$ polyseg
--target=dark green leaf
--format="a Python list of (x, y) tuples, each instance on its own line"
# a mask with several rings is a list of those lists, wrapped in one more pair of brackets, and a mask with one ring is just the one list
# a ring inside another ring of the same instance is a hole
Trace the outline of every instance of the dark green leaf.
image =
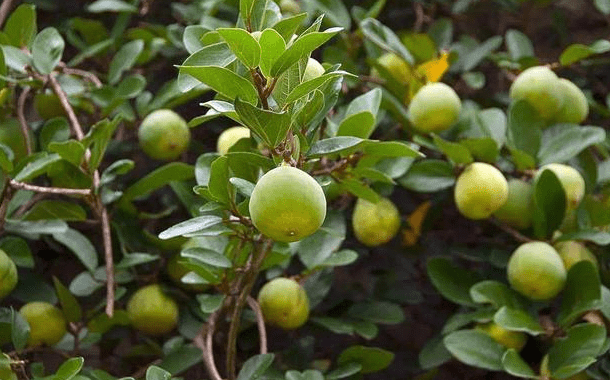
[(432, 134), (434, 142), (437, 146), (447, 157), (451, 161), (456, 164), (468, 164), (473, 162), (474, 160), (469, 150), (464, 146), (458, 143), (446, 141), (440, 138), (437, 134)]
[(144, 41), (140, 40), (134, 40), (123, 45), (113, 58), (108, 69), (108, 80), (110, 84), (117, 84), (119, 81), (123, 72), (127, 70), (131, 69), (144, 49)]
[(541, 142), (541, 129), (544, 125), (544, 121), (540, 117), (535, 109), (525, 100), (521, 100), (511, 103), (508, 112), (508, 142), (511, 147), (518, 149), (536, 158)]
[(18, 48), (27, 47), (32, 43), (37, 31), (37, 27), (35, 5), (25, 3), (20, 5), (12, 12), (5, 25), (4, 32), (12, 45)]
[(351, 376), (361, 371), (362, 367), (360, 364), (354, 362), (343, 365), (336, 369), (331, 371), (325, 375), (326, 380), (336, 380), (346, 378)]
[(539, 335), (544, 333), (544, 330), (536, 318), (524, 309), (516, 309), (503, 306), (497, 312), (494, 316), (494, 322), (506, 329), (513, 331), (522, 331), (527, 333), (530, 335)]
[(82, 311), (80, 306), (78, 302), (75, 298), (65, 286), (54, 276), (53, 279), (55, 290), (59, 299), (63, 312), (68, 322), (79, 322), (82, 317)]
[(76, 166), (80, 166), (84, 156), (85, 152), (85, 148), (82, 143), (73, 139), (61, 142), (50, 142), (47, 147), (50, 152), (59, 154), (63, 159), (71, 163)]
[(151, 172), (129, 187), (124, 191), (123, 198), (124, 201), (130, 201), (137, 198), (143, 198), (152, 192), (168, 184), (173, 181), (179, 181), (191, 179), (194, 175), (194, 170), (193, 166), (179, 162), (172, 162), (161, 167)]
[(76, 221), (83, 221), (87, 219), (87, 214), (84, 208), (78, 204), (73, 202), (58, 200), (41, 200), (35, 204), (23, 217), (23, 220), (33, 221), (42, 220), (53, 220)]
[(196, 247), (188, 248), (182, 251), (181, 254), (182, 257), (194, 259), (205, 264), (213, 267), (222, 268), (230, 268), (233, 266), (231, 262), (227, 257), (220, 253), (204, 248)]
[(175, 225), (167, 229), (159, 234), (159, 238), (164, 240), (194, 232), (205, 230), (207, 228), (218, 225), (222, 222), (222, 218), (212, 215), (206, 215), (190, 219)]
[(438, 367), (439, 366), (452, 359), (451, 353), (446, 349), (441, 334), (428, 340), (423, 348), (420, 352), (418, 358), (418, 362), (422, 369), (426, 370)]
[(584, 323), (573, 326), (569, 329), (565, 338), (558, 339), (548, 352), (549, 360), (549, 369), (553, 377), (561, 374), (561, 378), (568, 377), (584, 370), (599, 355), (600, 351), (606, 340), (606, 330), (604, 327), (589, 323)]
[(573, 323), (579, 316), (590, 310), (599, 309), (601, 305), (601, 285), (597, 267), (592, 263), (586, 260), (583, 260), (573, 265), (568, 272), (566, 283), (563, 292), (563, 296), (560, 311), (557, 317), (558, 324), (562, 327), (566, 327)]
[(22, 350), (26, 345), (29, 337), (30, 331), (30, 327), (26, 320), (22, 317), (20, 313), (11, 308), (12, 315), (11, 320), (11, 340), (14, 347), (18, 350)]
[(468, 365), (494, 371), (498, 371), (503, 369), (502, 362), (502, 357), (507, 349), (495, 341), (488, 335), (482, 331), (474, 330), (460, 330), (447, 335), (443, 340), (445, 346), (455, 358)]
[(237, 377), (237, 380), (256, 380), (260, 378), (267, 369), (272, 363), (274, 359), (274, 354), (261, 354), (252, 357), (245, 362), (242, 367)]
[(212, 313), (220, 308), (225, 298), (225, 296), (221, 294), (201, 294), (196, 296), (202, 312), (208, 314)]
[(404, 187), (410, 190), (418, 192), (437, 192), (452, 187), (455, 183), (455, 177), (452, 165), (447, 162), (439, 160), (422, 160), (413, 164), (405, 176), (398, 179), (398, 182)]
[(447, 258), (437, 257), (428, 260), (427, 269), (429, 279), (435, 287), (444, 297), (453, 302), (467, 306), (474, 306), (476, 305), (470, 295), (469, 291), (472, 286), (477, 283), (479, 279), (476, 274), (455, 266)]
[(521, 357), (518, 352), (514, 349), (508, 349), (502, 358), (502, 365), (505, 371), (514, 376), (522, 378), (539, 379), (538, 375), (534, 372), (531, 368)]
[(232, 71), (223, 67), (215, 66), (179, 66), (180, 71), (189, 74), (201, 82), (207, 85), (214, 90), (232, 100), (239, 97), (249, 103), (256, 104), (258, 99), (258, 94), (256, 89), (252, 83), (247, 79), (236, 74)]
[(291, 125), (291, 115), (287, 112), (278, 113), (271, 111), (261, 109), (239, 99), (235, 100), (235, 109), (243, 123), (262, 139), (267, 144), (271, 147), (276, 147), (285, 137)]
[(491, 280), (485, 280), (473, 285), (470, 289), (470, 295), (473, 300), (478, 303), (490, 303), (496, 308), (500, 308), (504, 306), (511, 308), (518, 308), (524, 305), (520, 296), (506, 285), (500, 282)]
[(4, 250), (18, 267), (33, 268), (35, 265), (33, 256), (31, 251), (26, 240), (18, 237), (12, 236), (6, 236), (0, 240), (0, 249)]
[(542, 145), (538, 154), (539, 165), (543, 165), (553, 163), (565, 162), (571, 159), (588, 147), (605, 141), (606, 135), (604, 129), (597, 127), (575, 126), (572, 128), (565, 128), (559, 133), (554, 135)]
[(61, 233), (54, 233), (53, 238), (64, 245), (72, 251), (81, 262), (88, 270), (93, 271), (98, 267), (98, 258), (96, 250), (94, 246), (86, 236), (74, 229), (69, 228), (69, 229)]
[(380, 301), (376, 302), (356, 303), (349, 308), (347, 312), (351, 317), (368, 321), (378, 324), (386, 324), (390, 325), (402, 323), (405, 319), (404, 313), (401, 307), (392, 303)]
[(226, 205), (229, 205), (231, 199), (234, 199), (234, 191), (233, 187), (229, 181), (230, 176), (229, 169), (228, 158), (225, 156), (221, 156), (212, 162), (209, 182), (208, 187), (210, 193), (217, 201)]
[(545, 169), (538, 177), (534, 185), (534, 195), (533, 200), (534, 204), (533, 225), (536, 236), (540, 238), (544, 238), (551, 235), (561, 224), (564, 218), (566, 206), (566, 197), (565, 192), (558, 178), (551, 170)]
[(17, 173), (14, 178), (17, 181), (24, 182), (39, 176), (39, 175), (43, 174), (53, 165), (61, 161), (62, 159), (59, 155), (55, 153), (51, 154), (42, 153), (37, 156), (37, 158), (30, 162)]
[(337, 359), (337, 363), (340, 365), (351, 363), (356, 363), (362, 365), (361, 373), (366, 374), (380, 371), (388, 367), (394, 359), (394, 353), (376, 347), (352, 346), (342, 352)]

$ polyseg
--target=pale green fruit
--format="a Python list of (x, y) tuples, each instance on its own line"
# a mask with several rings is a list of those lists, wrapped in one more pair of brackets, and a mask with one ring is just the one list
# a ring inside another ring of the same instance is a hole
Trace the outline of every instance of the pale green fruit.
[(152, 112), (143, 119), (138, 131), (139, 144), (142, 149), (149, 157), (159, 160), (175, 160), (188, 148), (191, 136), (189, 127), (183, 118), (172, 110), (166, 109), (161, 109)]
[(168, 333), (175, 328), (178, 322), (179, 310), (177, 303), (170, 297), (166, 295), (158, 284), (152, 284), (139, 289), (132, 296), (128, 302), (126, 308), (127, 313), (133, 327), (151, 336), (158, 336)]
[(575, 169), (567, 165), (555, 163), (551, 163), (540, 168), (533, 181), (536, 181), (542, 171), (547, 169), (552, 171), (556, 175), (562, 186), (565, 192), (566, 198), (566, 206), (568, 210), (573, 210), (577, 208), (585, 194), (585, 181), (581, 174)]
[(289, 330), (295, 329), (301, 326), (307, 321), (309, 314), (309, 302), (307, 294), (301, 285), (292, 279), (286, 278), (275, 278), (264, 285), (259, 292), (258, 299), (265, 321), (270, 324)]
[(532, 221), (533, 201), (533, 186), (529, 183), (519, 179), (511, 178), (508, 182), (508, 196), (507, 200), (502, 207), (495, 212), (494, 215), (497, 219), (517, 229), (525, 229), (529, 227)]
[(563, 96), (563, 102), (562, 106), (555, 117), (555, 121), (561, 123), (570, 123), (579, 124), (587, 118), (589, 111), (589, 107), (587, 99), (581, 89), (572, 82), (567, 79), (559, 78), (559, 84), (560, 90)]
[(62, 311), (51, 304), (44, 302), (31, 302), (24, 305), (19, 311), (22, 316), (28, 323), (30, 327), (30, 334), (27, 343), (29, 347), (38, 346), (44, 344), (50, 346), (57, 344), (65, 334), (67, 322)]
[(252, 193), (249, 204), (250, 216), (255, 227), (263, 234), (279, 242), (291, 242), (300, 240), (316, 232), (322, 224), (326, 215), (326, 199), (322, 188), (314, 178), (302, 170), (289, 166), (280, 166), (264, 174), (258, 181)]
[(325, 70), (323, 66), (319, 62), (313, 58), (309, 58), (303, 76), (302, 82), (306, 82), (313, 79), (317, 78), (324, 74)]
[(552, 299), (560, 293), (565, 284), (567, 273), (561, 258), (555, 249), (549, 244), (542, 242), (529, 242), (521, 245), (514, 251), (509, 260), (507, 270), (509, 283), (516, 291), (533, 300), (540, 301), (544, 301)]
[(562, 241), (564, 242), (559, 242), (554, 245), (562, 260), (567, 271), (576, 263), (585, 260), (590, 261), (597, 268), (599, 268), (598, 260), (594, 254), (583, 244), (579, 242), (575, 241)]
[(512, 100), (525, 100), (536, 110), (542, 118), (548, 120), (553, 119), (560, 109), (563, 102), (563, 98), (562, 93), (557, 75), (547, 67), (543, 66), (535, 66), (524, 70), (515, 80), (511, 85), (509, 95)]
[(11, 259), (4, 251), (0, 249), (0, 299), (5, 297), (12, 292), (16, 285), (18, 281), (18, 276), (17, 269), (15, 263)]
[(507, 181), (502, 173), (493, 166), (486, 163), (476, 162), (466, 167), (457, 179), (454, 189), (454, 199), (457, 207), (461, 214), (466, 217), (474, 220), (487, 218), (503, 206), (507, 200), (509, 191)]
[[(399, 83), (405, 84), (409, 82), (412, 76), (410, 67), (406, 61), (394, 53), (385, 53), (377, 59), (378, 64), (388, 71)], [(379, 74), (375, 68), (371, 72), (371, 76), (375, 77), (379, 77)]]
[(362, 243), (371, 247), (387, 243), (397, 234), (400, 226), (400, 215), (398, 210), (392, 201), (386, 198), (382, 198), (376, 203), (372, 203), (360, 197), (357, 201), (353, 211), (352, 223), (355, 236)]
[(226, 154), (233, 145), (243, 138), (250, 138), (250, 131), (248, 128), (240, 126), (234, 126), (223, 131), (218, 138), (217, 143), (217, 149), (218, 153), (222, 155)]
[(449, 86), (443, 83), (439, 82), (426, 84), (417, 92), (411, 101), (408, 108), (408, 118), (415, 128), (423, 132), (439, 132), (449, 129), (458, 119), (461, 109), (461, 100), (454, 90)]
[(279, 4), (280, 10), (283, 13), (293, 14), (297, 14), (301, 12), (301, 8), (299, 4), (294, 0), (279, 0)]
[[(15, 118), (8, 118), (0, 121), (0, 143), (8, 146), (13, 151), (15, 162), (17, 162), (27, 155), (27, 148), (25, 139), (23, 135), (19, 121)], [(33, 143), (33, 133), (29, 133), (30, 139)]]
[(508, 330), (499, 325), (494, 322), (487, 322), (489, 323), (479, 324), (475, 328), (482, 331), (487, 334), (498, 343), (502, 345), (507, 348), (512, 348), (519, 351), (524, 347), (527, 341), (527, 336), (524, 332), (514, 331)]
[(37, 93), (34, 97), (34, 108), (38, 114), (42, 119), (47, 120), (56, 117), (65, 116), (66, 112), (61, 103), (60, 99), (55, 93), (51, 92), (44, 93)]

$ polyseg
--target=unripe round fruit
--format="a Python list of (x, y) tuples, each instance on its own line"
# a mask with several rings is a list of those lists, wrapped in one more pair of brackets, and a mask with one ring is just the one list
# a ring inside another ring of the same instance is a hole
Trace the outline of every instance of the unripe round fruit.
[(325, 70), (323, 66), (319, 62), (313, 58), (309, 58), (304, 73), (303, 77), (302, 82), (305, 82), (319, 77), (324, 74)]
[(550, 120), (557, 114), (563, 103), (563, 99), (557, 75), (547, 67), (543, 66), (535, 66), (524, 70), (515, 80), (511, 85), (509, 95), (512, 100), (525, 100), (536, 110), (543, 119)]
[(240, 126), (235, 126), (227, 129), (222, 132), (219, 136), (217, 142), (217, 150), (219, 154), (224, 155), (228, 152), (231, 147), (237, 143), (240, 139), (245, 138), (250, 138), (250, 131), (248, 128)]
[(415, 128), (423, 132), (438, 132), (446, 130), (452, 126), (458, 119), (461, 109), (461, 100), (454, 90), (449, 86), (442, 82), (425, 84), (415, 95), (411, 101), (408, 108), (408, 118)]
[(533, 181), (536, 181), (543, 170), (549, 169), (556, 175), (562, 186), (565, 192), (566, 200), (566, 206), (568, 210), (573, 210), (577, 208), (585, 194), (585, 181), (581, 174), (575, 169), (567, 165), (555, 163), (551, 163), (540, 168)]
[(168, 109), (162, 109), (154, 111), (145, 117), (139, 128), (138, 134), (140, 146), (145, 153), (151, 158), (161, 160), (173, 160), (177, 158), (187, 149), (190, 142), (190, 131), (184, 119), (179, 115), (173, 111)]
[(533, 186), (528, 182), (518, 179), (513, 178), (508, 181), (508, 196), (507, 200), (502, 207), (495, 212), (494, 215), (497, 219), (517, 229), (527, 229), (531, 224), (532, 220)]
[(301, 285), (297, 282), (288, 278), (275, 278), (264, 285), (259, 292), (258, 299), (265, 321), (270, 324), (277, 326), (286, 330), (290, 330), (295, 329), (301, 326), (307, 321), (309, 314), (309, 302), (307, 294)]
[[(384, 68), (400, 83), (408, 83), (411, 77), (411, 69), (407, 62), (394, 53), (385, 53), (377, 59), (378, 64)], [(375, 68), (371, 72), (371, 77), (379, 77), (379, 74)]]
[(476, 162), (469, 165), (460, 175), (457, 179), (454, 190), (454, 197), (456, 205), (461, 214), (470, 219), (486, 219), (503, 206), (508, 198), (508, 184), (503, 174), (493, 166), (486, 163)]
[(37, 93), (34, 97), (34, 108), (38, 114), (42, 119), (47, 120), (56, 117), (65, 116), (66, 113), (58, 97), (55, 93), (50, 92), (46, 93)]
[(579, 242), (575, 241), (563, 241), (555, 244), (554, 246), (561, 258), (564, 264), (566, 271), (568, 271), (572, 266), (578, 262), (585, 260), (589, 261), (594, 264), (595, 268), (599, 269), (598, 261), (595, 255), (583, 244)]
[(358, 241), (370, 247), (377, 246), (389, 242), (398, 232), (400, 225), (400, 215), (398, 210), (392, 201), (386, 198), (382, 198), (376, 203), (372, 203), (360, 197), (356, 203), (353, 213), (352, 222), (354, 233)]
[(50, 346), (57, 344), (66, 333), (66, 320), (61, 310), (49, 303), (43, 302), (31, 302), (24, 305), (19, 311), (22, 316), (28, 323), (30, 327), (30, 334), (27, 343), (29, 347), (38, 346), (44, 344)]
[(521, 245), (514, 251), (509, 260), (507, 270), (509, 283), (516, 291), (533, 300), (540, 301), (550, 300), (559, 294), (563, 288), (565, 284), (567, 273), (561, 258), (555, 249), (547, 243), (541, 242), (529, 242)]
[(264, 174), (258, 181), (252, 193), (249, 204), (250, 216), (255, 227), (263, 234), (279, 242), (291, 242), (300, 240), (316, 232), (323, 222), (326, 215), (326, 199), (322, 188), (314, 178), (302, 170), (289, 166), (280, 166)]
[(301, 8), (299, 4), (294, 0), (280, 0), (278, 4), (282, 13), (297, 14), (301, 12)]
[(133, 327), (148, 335), (155, 336), (166, 334), (175, 328), (178, 322), (179, 311), (177, 303), (163, 292), (159, 284), (154, 284), (143, 287), (136, 291), (128, 302), (126, 307), (127, 313)]
[(589, 111), (589, 107), (587, 99), (581, 89), (572, 82), (563, 78), (559, 78), (559, 85), (563, 98), (563, 102), (562, 106), (555, 117), (555, 121), (561, 123), (570, 123), (579, 124), (587, 118)]
[[(18, 120), (15, 118), (8, 118), (0, 121), (0, 143), (7, 145), (13, 151), (15, 162), (16, 162), (23, 158), (27, 155), (26, 141), (21, 131), (21, 127)], [(31, 141), (34, 135), (30, 133), (30, 139)]]
[(16, 285), (18, 281), (18, 277), (16, 265), (11, 259), (4, 251), (0, 249), (0, 299), (5, 297), (12, 292)]
[(519, 351), (524, 347), (527, 341), (527, 336), (524, 332), (514, 331), (508, 330), (499, 325), (494, 322), (489, 322), (487, 323), (476, 325), (476, 329), (483, 331), (498, 343), (502, 345), (507, 348), (512, 348)]

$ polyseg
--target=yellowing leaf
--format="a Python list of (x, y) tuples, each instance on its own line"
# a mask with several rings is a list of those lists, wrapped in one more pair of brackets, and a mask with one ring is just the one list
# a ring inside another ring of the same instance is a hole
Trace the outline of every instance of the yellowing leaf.
[(421, 75), (425, 77), (430, 82), (438, 82), (449, 68), (449, 52), (442, 52), (439, 58), (434, 60), (429, 61), (422, 64), (417, 67), (417, 72)]
[(402, 241), (404, 246), (414, 246), (418, 241), (421, 234), (421, 228), (431, 206), (431, 201), (426, 201), (421, 204), (408, 216), (407, 221), (408, 226), (402, 230)]

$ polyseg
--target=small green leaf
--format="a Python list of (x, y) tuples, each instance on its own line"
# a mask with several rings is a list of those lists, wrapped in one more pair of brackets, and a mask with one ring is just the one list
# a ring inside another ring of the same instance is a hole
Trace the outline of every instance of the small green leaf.
[(82, 311), (80, 306), (77, 300), (67, 288), (53, 275), (53, 280), (56, 292), (58, 297), (64, 314), (68, 322), (79, 322), (82, 317)]
[(538, 375), (534, 372), (528, 364), (524, 361), (516, 350), (511, 348), (507, 350), (502, 358), (502, 365), (505, 371), (514, 376), (522, 378), (539, 379)]
[(573, 265), (568, 272), (566, 283), (563, 292), (562, 304), (557, 319), (560, 326), (565, 328), (570, 325), (581, 315), (590, 310), (600, 309), (601, 305), (601, 285), (597, 267), (589, 261), (583, 260)]
[(172, 377), (170, 373), (163, 369), (159, 367), (152, 365), (147, 369), (146, 374), (146, 380), (168, 380)]
[(194, 170), (193, 166), (179, 162), (174, 162), (165, 165), (151, 172), (127, 188), (124, 192), (122, 199), (125, 201), (130, 201), (134, 199), (146, 197), (148, 194), (173, 181), (179, 181), (191, 179), (194, 175)]
[(131, 69), (144, 49), (144, 40), (134, 40), (123, 45), (113, 58), (108, 69), (108, 82), (113, 85), (118, 83), (124, 71)]
[(541, 142), (541, 130), (544, 125), (544, 121), (540, 117), (537, 111), (526, 100), (519, 100), (509, 105), (508, 116), (508, 143), (510, 147), (518, 149), (536, 158)]
[(555, 240), (557, 242), (573, 240), (588, 241), (598, 245), (603, 246), (610, 245), (610, 233), (590, 229), (592, 230), (582, 230), (565, 234), (563, 234)]
[(132, 170), (135, 166), (134, 161), (127, 159), (122, 159), (113, 163), (106, 168), (102, 173), (100, 180), (100, 186), (106, 185), (114, 181), (117, 176), (125, 174)]
[(577, 126), (563, 129), (560, 133), (554, 134), (551, 138), (547, 139), (541, 147), (538, 156), (539, 164), (542, 165), (553, 163), (565, 162), (571, 159), (590, 146), (601, 143), (606, 140), (606, 135), (605, 130), (599, 127)]
[(352, 346), (343, 351), (338, 357), (337, 362), (340, 365), (344, 365), (350, 363), (356, 363), (362, 365), (361, 373), (366, 374), (380, 371), (388, 367), (394, 359), (394, 353), (376, 347)]
[(23, 349), (26, 345), (29, 338), (30, 332), (30, 327), (26, 320), (22, 317), (20, 313), (11, 308), (11, 340), (15, 348), (19, 351)]
[(412, 165), (406, 175), (397, 180), (403, 187), (416, 192), (428, 193), (440, 191), (452, 187), (455, 183), (455, 176), (453, 170), (453, 166), (449, 163), (445, 161), (428, 159), (416, 162)]
[(285, 41), (290, 40), (297, 30), (303, 23), (303, 22), (307, 17), (307, 13), (301, 13), (290, 17), (284, 18), (276, 23), (272, 28), (278, 32), (282, 37)]
[(358, 255), (355, 251), (347, 249), (343, 249), (334, 253), (322, 262), (319, 266), (324, 267), (330, 267), (343, 266), (350, 265), (358, 259)]
[(569, 46), (564, 50), (560, 56), (559, 61), (563, 66), (568, 66), (596, 54), (601, 54), (610, 51), (610, 41), (606, 40), (598, 40), (589, 45), (589, 46), (581, 44), (574, 44)]
[(516, 309), (503, 306), (495, 313), (493, 318), (494, 322), (499, 325), (508, 330), (515, 331), (522, 331), (534, 336), (539, 335), (544, 333), (544, 330), (536, 318), (524, 309)]
[(537, 237), (542, 239), (552, 234), (561, 224), (565, 215), (566, 203), (566, 197), (565, 192), (558, 178), (551, 170), (544, 169), (535, 182), (533, 202), (534, 202), (533, 224), (534, 230)]
[(235, 109), (243, 123), (262, 139), (267, 144), (272, 148), (277, 146), (286, 136), (291, 124), (291, 115), (287, 112), (278, 113), (271, 111), (261, 109), (239, 99), (235, 100)]
[(485, 333), (477, 330), (460, 330), (447, 335), (443, 340), (445, 346), (455, 358), (468, 365), (494, 371), (503, 370), (502, 361), (506, 348), (498, 343)]
[(29, 268), (35, 268), (34, 258), (26, 240), (19, 237), (11, 236), (6, 236), (0, 240), (0, 249), (4, 250), (14, 262), (16, 266), (20, 267)]
[(200, 294), (196, 297), (199, 304), (202, 312), (208, 314), (212, 313), (220, 308), (225, 298), (224, 294)]
[(241, 178), (233, 177), (229, 179), (229, 181), (237, 190), (239, 192), (243, 195), (247, 197), (250, 197), (255, 186), (252, 182), (243, 179)]
[(75, 357), (69, 359), (62, 364), (61, 364), (52, 380), (70, 380), (74, 378), (81, 370), (83, 366), (84, 362), (84, 358), (80, 357)]
[(257, 67), (259, 65), (261, 58), (261, 47), (256, 39), (249, 33), (246, 30), (238, 28), (218, 28), (217, 31), (226, 42), (237, 58), (247, 67), (252, 69)]
[(72, 251), (81, 262), (88, 270), (93, 271), (98, 267), (98, 256), (95, 247), (85, 235), (74, 229), (70, 228), (61, 233), (54, 233), (53, 238), (64, 245)]
[(467, 306), (476, 306), (469, 292), (470, 288), (479, 281), (476, 274), (453, 265), (451, 261), (445, 258), (439, 257), (428, 260), (427, 268), (428, 276), (435, 287), (444, 297), (453, 302)]
[(523, 58), (535, 56), (534, 49), (533, 45), (530, 39), (523, 33), (515, 29), (511, 29), (506, 32), (505, 38), (505, 42), (510, 56), (512, 60), (516, 62)]
[(234, 191), (233, 187), (229, 181), (230, 176), (229, 169), (228, 158), (225, 156), (221, 156), (212, 162), (209, 182), (208, 187), (210, 193), (217, 201), (226, 205), (229, 205), (231, 199), (234, 199)]
[(362, 365), (352, 362), (353, 363), (348, 363), (337, 368), (333, 370), (326, 374), (326, 380), (337, 380), (349, 377), (361, 371)]
[(73, 202), (58, 200), (41, 200), (33, 205), (23, 217), (23, 220), (33, 221), (42, 220), (53, 220), (76, 221), (84, 221), (87, 217), (87, 213), (81, 205)]
[[(235, 56), (227, 44), (223, 42), (219, 42), (204, 47), (190, 55), (183, 63), (182, 66), (190, 66), (194, 67), (203, 66), (214, 66), (225, 67), (235, 60)], [(178, 65), (179, 70), (177, 82), (179, 89), (184, 92), (191, 90), (201, 82), (185, 72)]]
[(135, 74), (126, 77), (120, 82), (116, 90), (115, 95), (117, 98), (126, 99), (131, 99), (137, 97), (145, 89), (146, 85), (146, 78), (139, 74)]
[(50, 142), (47, 148), (50, 152), (59, 154), (63, 159), (71, 163), (76, 166), (80, 166), (84, 156), (85, 152), (85, 148), (82, 143), (73, 139), (61, 142)]
[(11, 14), (6, 22), (4, 29), (4, 32), (12, 45), (18, 48), (29, 47), (35, 37), (37, 29), (35, 5), (25, 3), (18, 6)]
[(87, 6), (87, 11), (94, 13), (110, 12), (129, 13), (137, 13), (139, 8), (127, 2), (119, 0), (97, 0)]
[(51, 73), (59, 62), (63, 54), (65, 43), (62, 37), (56, 29), (52, 27), (49, 27), (42, 30), (35, 38), (32, 45), (32, 54), (34, 66), (39, 73), (46, 75)]
[(428, 340), (427, 342), (419, 354), (418, 359), (419, 364), (422, 369), (427, 370), (437, 367), (447, 362), (452, 359), (451, 353), (446, 349), (441, 334)]
[(374, 302), (356, 303), (349, 308), (347, 312), (351, 317), (368, 321), (378, 324), (386, 324), (390, 325), (402, 323), (405, 319), (404, 312), (400, 306), (387, 302), (380, 301)]
[(39, 153), (34, 160), (31, 161), (16, 174), (14, 178), (17, 181), (24, 182), (39, 176), (39, 175), (43, 174), (52, 166), (56, 164), (63, 159), (56, 153), (51, 154), (43, 153)]
[(341, 122), (338, 129), (337, 136), (353, 136), (366, 139), (371, 135), (376, 125), (376, 117), (381, 103), (382, 91), (378, 88), (377, 88), (357, 97), (349, 104), (344, 118)]
[(331, 80), (341, 77), (345, 75), (349, 75), (349, 73), (342, 71), (334, 71), (313, 79), (306, 82), (301, 83), (294, 88), (283, 101), (287, 104), (295, 101), (317, 89), (321, 87)]
[(165, 230), (159, 234), (159, 238), (165, 240), (175, 237), (180, 236), (187, 234), (204, 230), (210, 227), (215, 226), (222, 223), (222, 218), (212, 215), (206, 215), (190, 219), (175, 225)]
[(223, 67), (215, 66), (179, 66), (180, 71), (189, 74), (198, 80), (229, 99), (233, 100), (239, 97), (249, 103), (256, 104), (258, 99), (258, 94), (256, 89), (252, 83), (247, 79), (238, 75), (232, 71)]
[(295, 247), (300, 259), (308, 269), (314, 268), (320, 265), (339, 249), (346, 236), (346, 226), (345, 217), (340, 213), (329, 211), (323, 224), (317, 232), (295, 243)]
[(231, 262), (227, 257), (220, 253), (204, 248), (196, 247), (191, 248), (187, 248), (181, 252), (181, 257), (194, 259), (212, 267), (223, 268), (230, 268), (233, 266)]
[(600, 353), (600, 351), (606, 340), (606, 330), (604, 327), (589, 323), (584, 323), (573, 326), (569, 329), (565, 338), (558, 339), (548, 352), (549, 360), (549, 370), (554, 377), (561, 372), (561, 378), (565, 378), (580, 372), (590, 365)]
[(474, 160), (469, 150), (464, 146), (458, 143), (451, 142), (444, 140), (437, 135), (432, 133), (432, 135), (434, 142), (437, 146), (447, 157), (451, 161), (456, 164), (468, 164), (473, 162)]
[(374, 18), (369, 18), (362, 21), (360, 25), (360, 28), (366, 38), (379, 47), (384, 50), (394, 52), (411, 65), (415, 65), (415, 60), (411, 54), (392, 30)]
[(470, 294), (473, 300), (478, 303), (491, 303), (496, 309), (505, 306), (512, 308), (518, 308), (524, 306), (520, 296), (513, 290), (503, 283), (491, 280), (485, 280), (473, 285), (470, 289)]
[(358, 137), (346, 136), (340, 136), (321, 140), (312, 145), (310, 149), (307, 153), (307, 157), (315, 158), (343, 152), (355, 148), (366, 141)]
[(272, 363), (274, 359), (274, 354), (262, 354), (260, 355), (256, 355), (247, 360), (243, 365), (237, 377), (237, 380), (256, 380), (262, 377), (264, 373), (269, 367)]
[(265, 77), (271, 77), (271, 69), (279, 57), (283, 54), (286, 49), (286, 43), (283, 37), (274, 29), (265, 29), (262, 33), (259, 39), (259, 43), (261, 48), (265, 53), (261, 55), (260, 66), (261, 71)]

